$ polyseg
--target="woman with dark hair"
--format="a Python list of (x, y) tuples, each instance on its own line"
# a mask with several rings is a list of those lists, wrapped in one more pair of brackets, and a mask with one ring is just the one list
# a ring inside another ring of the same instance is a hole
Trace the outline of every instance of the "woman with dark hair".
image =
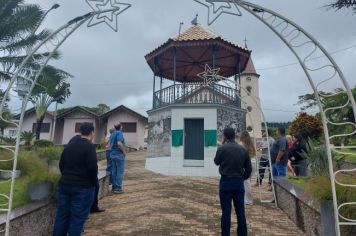
[[(247, 131), (243, 131), (240, 136), (240, 143), (248, 152), (251, 159), (251, 162), (254, 162), (252, 165), (252, 175), (251, 173), (252, 176), (256, 168), (256, 161), (255, 161), (256, 153), (255, 145), (254, 145), (252, 140), (248, 132)], [(250, 205), (254, 204), (253, 203), (253, 200), (251, 186), (250, 180), (251, 182), (251, 178), (248, 179), (244, 181), (245, 193), (245, 204)]]
[(296, 176), (307, 176), (308, 163), (306, 159), (305, 160), (301, 154), (304, 152), (307, 152), (307, 145), (305, 140), (303, 136), (299, 134), (297, 134), (293, 137), (295, 137), (295, 142), (289, 153), (289, 157), (291, 161), (294, 168), (294, 173), (295, 171)]

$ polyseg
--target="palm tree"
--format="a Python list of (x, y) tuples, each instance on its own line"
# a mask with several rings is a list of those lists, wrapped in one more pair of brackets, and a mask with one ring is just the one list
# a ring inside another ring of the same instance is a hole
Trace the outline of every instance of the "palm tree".
[[(29, 50), (44, 39), (49, 36), (50, 32), (46, 30), (36, 33), (37, 29), (47, 13), (41, 9), (39, 5), (31, 4), (25, 4), (23, 0), (0, 0), (0, 81), (8, 81), (12, 76), (23, 60), (26, 56)], [(48, 65), (41, 75), (39, 83), (45, 88), (37, 88), (33, 95), (32, 100), (38, 112), (37, 120), (38, 138), (44, 115), (51, 103), (56, 102), (62, 103), (69, 95), (69, 84), (63, 80), (72, 76), (64, 71)], [(38, 71), (41, 65), (49, 54), (48, 52), (42, 52), (34, 55), (25, 66), (19, 76), (29, 78), (34, 74), (33, 71)], [(51, 59), (60, 59), (60, 52), (55, 52)]]
[[(37, 34), (34, 32), (42, 20), (45, 13), (38, 5), (30, 4), (24, 4), (22, 0), (0, 0), (0, 79), (2, 81), (10, 79), (14, 72), (18, 67), (26, 56), (26, 51), (48, 36), (50, 32), (48, 30), (44, 30)], [(34, 56), (26, 66), (20, 75), (25, 76), (29, 75), (29, 69), (38, 69), (40, 64), (48, 53), (44, 52), (45, 53), (35, 54)], [(54, 58), (59, 58), (59, 53), (55, 53)]]
[(347, 9), (345, 8), (349, 9), (351, 8), (356, 15), (356, 0), (335, 0), (334, 2), (328, 5), (327, 6), (327, 7), (337, 9), (335, 10)]
[(25, 142), (25, 146), (28, 147), (30, 147), (32, 142), (35, 137), (35, 134), (33, 132), (29, 131), (23, 131), (21, 134), (20, 140)]
[(38, 82), (33, 91), (30, 99), (33, 104), (36, 111), (36, 128), (35, 132), (36, 136), (36, 140), (40, 140), (40, 135), (41, 129), (45, 115), (47, 111), (51, 104), (56, 103), (54, 102), (61, 104), (69, 97), (71, 93), (69, 89), (70, 85), (67, 81), (68, 78), (72, 77), (69, 73), (59, 70), (50, 66), (46, 66), (42, 74), (39, 78)]

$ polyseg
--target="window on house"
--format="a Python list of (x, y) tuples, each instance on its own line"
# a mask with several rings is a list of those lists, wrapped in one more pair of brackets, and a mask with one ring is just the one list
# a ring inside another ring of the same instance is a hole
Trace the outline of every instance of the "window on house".
[[(41, 128), (40, 133), (49, 133), (50, 131), (50, 123), (42, 123), (42, 124)], [(36, 122), (35, 124), (34, 122), (33, 125), (32, 131), (35, 132), (36, 132), (37, 126)]]
[(128, 123), (121, 123), (122, 127), (122, 131), (125, 133), (136, 133), (137, 131), (137, 123), (134, 122), (130, 123), (126, 122)]
[[(75, 133), (80, 133), (80, 127), (82, 126), (83, 122), (77, 122), (79, 123), (75, 123)], [(92, 124), (93, 126), (93, 123), (89, 123)]]
[(9, 136), (11, 136), (12, 137), (17, 135), (17, 130), (15, 129), (13, 130), (9, 130)]

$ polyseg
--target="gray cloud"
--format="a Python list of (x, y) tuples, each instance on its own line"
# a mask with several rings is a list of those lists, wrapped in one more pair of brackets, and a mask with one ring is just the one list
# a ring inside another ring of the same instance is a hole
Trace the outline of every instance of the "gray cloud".
[[(113, 107), (124, 104), (144, 114), (152, 106), (152, 73), (144, 59), (144, 55), (159, 46), (169, 38), (177, 34), (180, 22), (185, 22), (184, 29), (188, 27), (195, 14), (199, 13), (199, 22), (206, 27), (206, 9), (198, 4), (191, 0), (153, 0), (149, 1), (139, 0), (126, 0), (134, 6), (119, 16), (119, 32), (115, 33), (103, 24), (90, 28), (84, 27), (77, 32), (62, 46), (63, 58), (54, 64), (74, 75), (71, 88), (73, 94), (63, 106), (83, 105), (94, 106), (99, 103), (105, 103)], [(299, 95), (312, 91), (300, 67), (295, 65), (272, 69), (265, 69), (296, 62), (296, 60), (279, 38), (254, 17), (243, 11), (243, 17), (224, 15), (212, 26), (212, 30), (231, 41), (243, 45), (243, 39), (247, 36), (249, 48), (253, 51), (252, 56), (256, 67), (261, 75), (260, 83), (261, 89), (261, 97), (268, 121), (284, 121), (292, 119), (299, 109), (295, 104)], [(275, 0), (253, 1), (287, 16), (303, 27), (314, 36), (331, 52), (349, 46), (356, 45), (356, 29), (355, 24), (356, 16), (345, 12), (326, 11), (322, 6), (329, 1), (314, 1), (302, 0), (296, 1)], [(45, 27), (54, 29), (74, 17), (91, 11), (84, 0), (78, 1), (56, 0), (31, 0), (31, 2), (40, 4), (44, 9), (48, 9), (55, 2), (61, 4), (60, 8), (50, 13), (45, 23)], [(356, 57), (356, 48), (332, 54), (343, 70), (347, 79), (354, 86), (356, 82), (354, 77)]]

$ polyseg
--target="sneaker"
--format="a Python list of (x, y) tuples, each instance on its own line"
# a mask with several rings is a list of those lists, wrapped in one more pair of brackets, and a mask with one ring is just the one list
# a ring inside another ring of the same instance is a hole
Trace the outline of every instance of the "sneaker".
[(120, 194), (124, 192), (121, 190), (113, 190), (112, 193), (116, 194)]

